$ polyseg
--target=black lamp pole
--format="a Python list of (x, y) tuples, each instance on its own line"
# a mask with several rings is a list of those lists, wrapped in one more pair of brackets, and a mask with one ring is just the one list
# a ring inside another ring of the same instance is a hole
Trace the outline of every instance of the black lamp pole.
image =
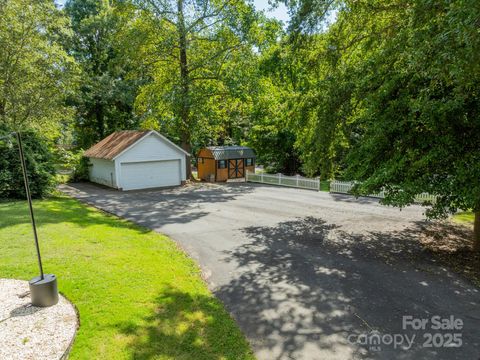
[(15, 132), (18, 144), (19, 152), (25, 187), (26, 195), (28, 202), (36, 249), (39, 268), (40, 272), (40, 276), (34, 278), (29, 281), (29, 285), (32, 305), (42, 307), (46, 307), (54, 305), (58, 303), (58, 293), (56, 276), (52, 274), (44, 274), (43, 269), (37, 232), (29, 184), (21, 136), (19, 132)]
[(33, 209), (31, 196), (27, 174), (27, 172), (23, 150), (22, 142), (20, 133), (16, 132), (17, 141), (18, 141), (19, 154), (21, 162), (25, 188), (27, 200), (28, 200), (31, 221), (34, 237), (37, 255), (38, 262), (40, 273), (40, 279), (44, 281), (44, 276), (42, 262), (39, 245), (34, 214)]

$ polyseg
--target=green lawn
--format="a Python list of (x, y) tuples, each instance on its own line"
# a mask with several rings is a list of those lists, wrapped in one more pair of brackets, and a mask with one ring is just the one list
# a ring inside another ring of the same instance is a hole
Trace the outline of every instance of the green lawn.
[(324, 191), (329, 192), (330, 190), (330, 181), (326, 180), (322, 180), (320, 183), (320, 191)]
[(460, 223), (472, 223), (473, 225), (474, 220), (474, 216), (473, 212), (461, 212), (454, 215), (453, 218), (454, 221)]
[[(58, 197), (34, 202), (36, 212), (45, 271), (57, 274), (59, 290), (76, 305), (79, 311), (81, 324), (71, 354), (71, 359), (251, 359), (253, 355), (244, 337), (221, 303), (213, 297), (202, 280), (197, 266), (168, 238), (83, 205), (69, 198)], [(28, 279), (37, 275), (37, 266), (26, 202), (5, 202), (0, 204), (0, 278), (11, 278)]]

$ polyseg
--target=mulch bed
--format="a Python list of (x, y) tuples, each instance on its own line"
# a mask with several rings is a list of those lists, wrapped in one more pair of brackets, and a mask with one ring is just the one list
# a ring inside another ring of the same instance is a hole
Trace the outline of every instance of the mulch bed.
[(456, 224), (449, 222), (434, 222), (422, 225), (421, 233), (419, 240), (426, 250), (440, 263), (472, 281), (475, 285), (480, 286), (480, 253), (473, 252), (473, 226)]

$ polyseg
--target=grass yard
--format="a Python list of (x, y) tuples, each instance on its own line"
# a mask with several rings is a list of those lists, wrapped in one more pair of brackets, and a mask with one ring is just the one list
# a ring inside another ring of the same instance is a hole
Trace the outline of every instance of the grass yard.
[(453, 217), (453, 221), (458, 223), (469, 224), (473, 224), (474, 220), (474, 216), (473, 212), (462, 212), (455, 214)]
[[(60, 291), (78, 307), (81, 324), (70, 357), (76, 359), (252, 359), (253, 355), (242, 333), (222, 305), (208, 290), (195, 263), (180, 250), (169, 238), (83, 205), (75, 200), (63, 196), (34, 202), (45, 272), (57, 274)], [(30, 279), (38, 274), (32, 234), (26, 202), (0, 202), (0, 278)]]
[(330, 181), (328, 180), (322, 180), (320, 183), (320, 191), (322, 191), (329, 192), (330, 190)]

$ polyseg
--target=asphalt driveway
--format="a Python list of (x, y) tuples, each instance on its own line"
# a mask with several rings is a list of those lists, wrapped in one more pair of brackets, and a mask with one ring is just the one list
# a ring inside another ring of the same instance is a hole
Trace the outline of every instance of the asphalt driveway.
[[(260, 359), (479, 359), (480, 355), (480, 290), (437, 264), (421, 248), (415, 238), (422, 223), (422, 208), (416, 206), (400, 210), (379, 205), (375, 199), (355, 199), (351, 197), (304, 190), (236, 183), (227, 185), (205, 184), (166, 190), (121, 192), (86, 183), (62, 187), (63, 191), (95, 206), (170, 236), (182, 246), (199, 263), (212, 291), (223, 301), (246, 335)], [(456, 329), (432, 329), (436, 319), (460, 319)], [(424, 329), (413, 329), (407, 318), (426, 319)]]

